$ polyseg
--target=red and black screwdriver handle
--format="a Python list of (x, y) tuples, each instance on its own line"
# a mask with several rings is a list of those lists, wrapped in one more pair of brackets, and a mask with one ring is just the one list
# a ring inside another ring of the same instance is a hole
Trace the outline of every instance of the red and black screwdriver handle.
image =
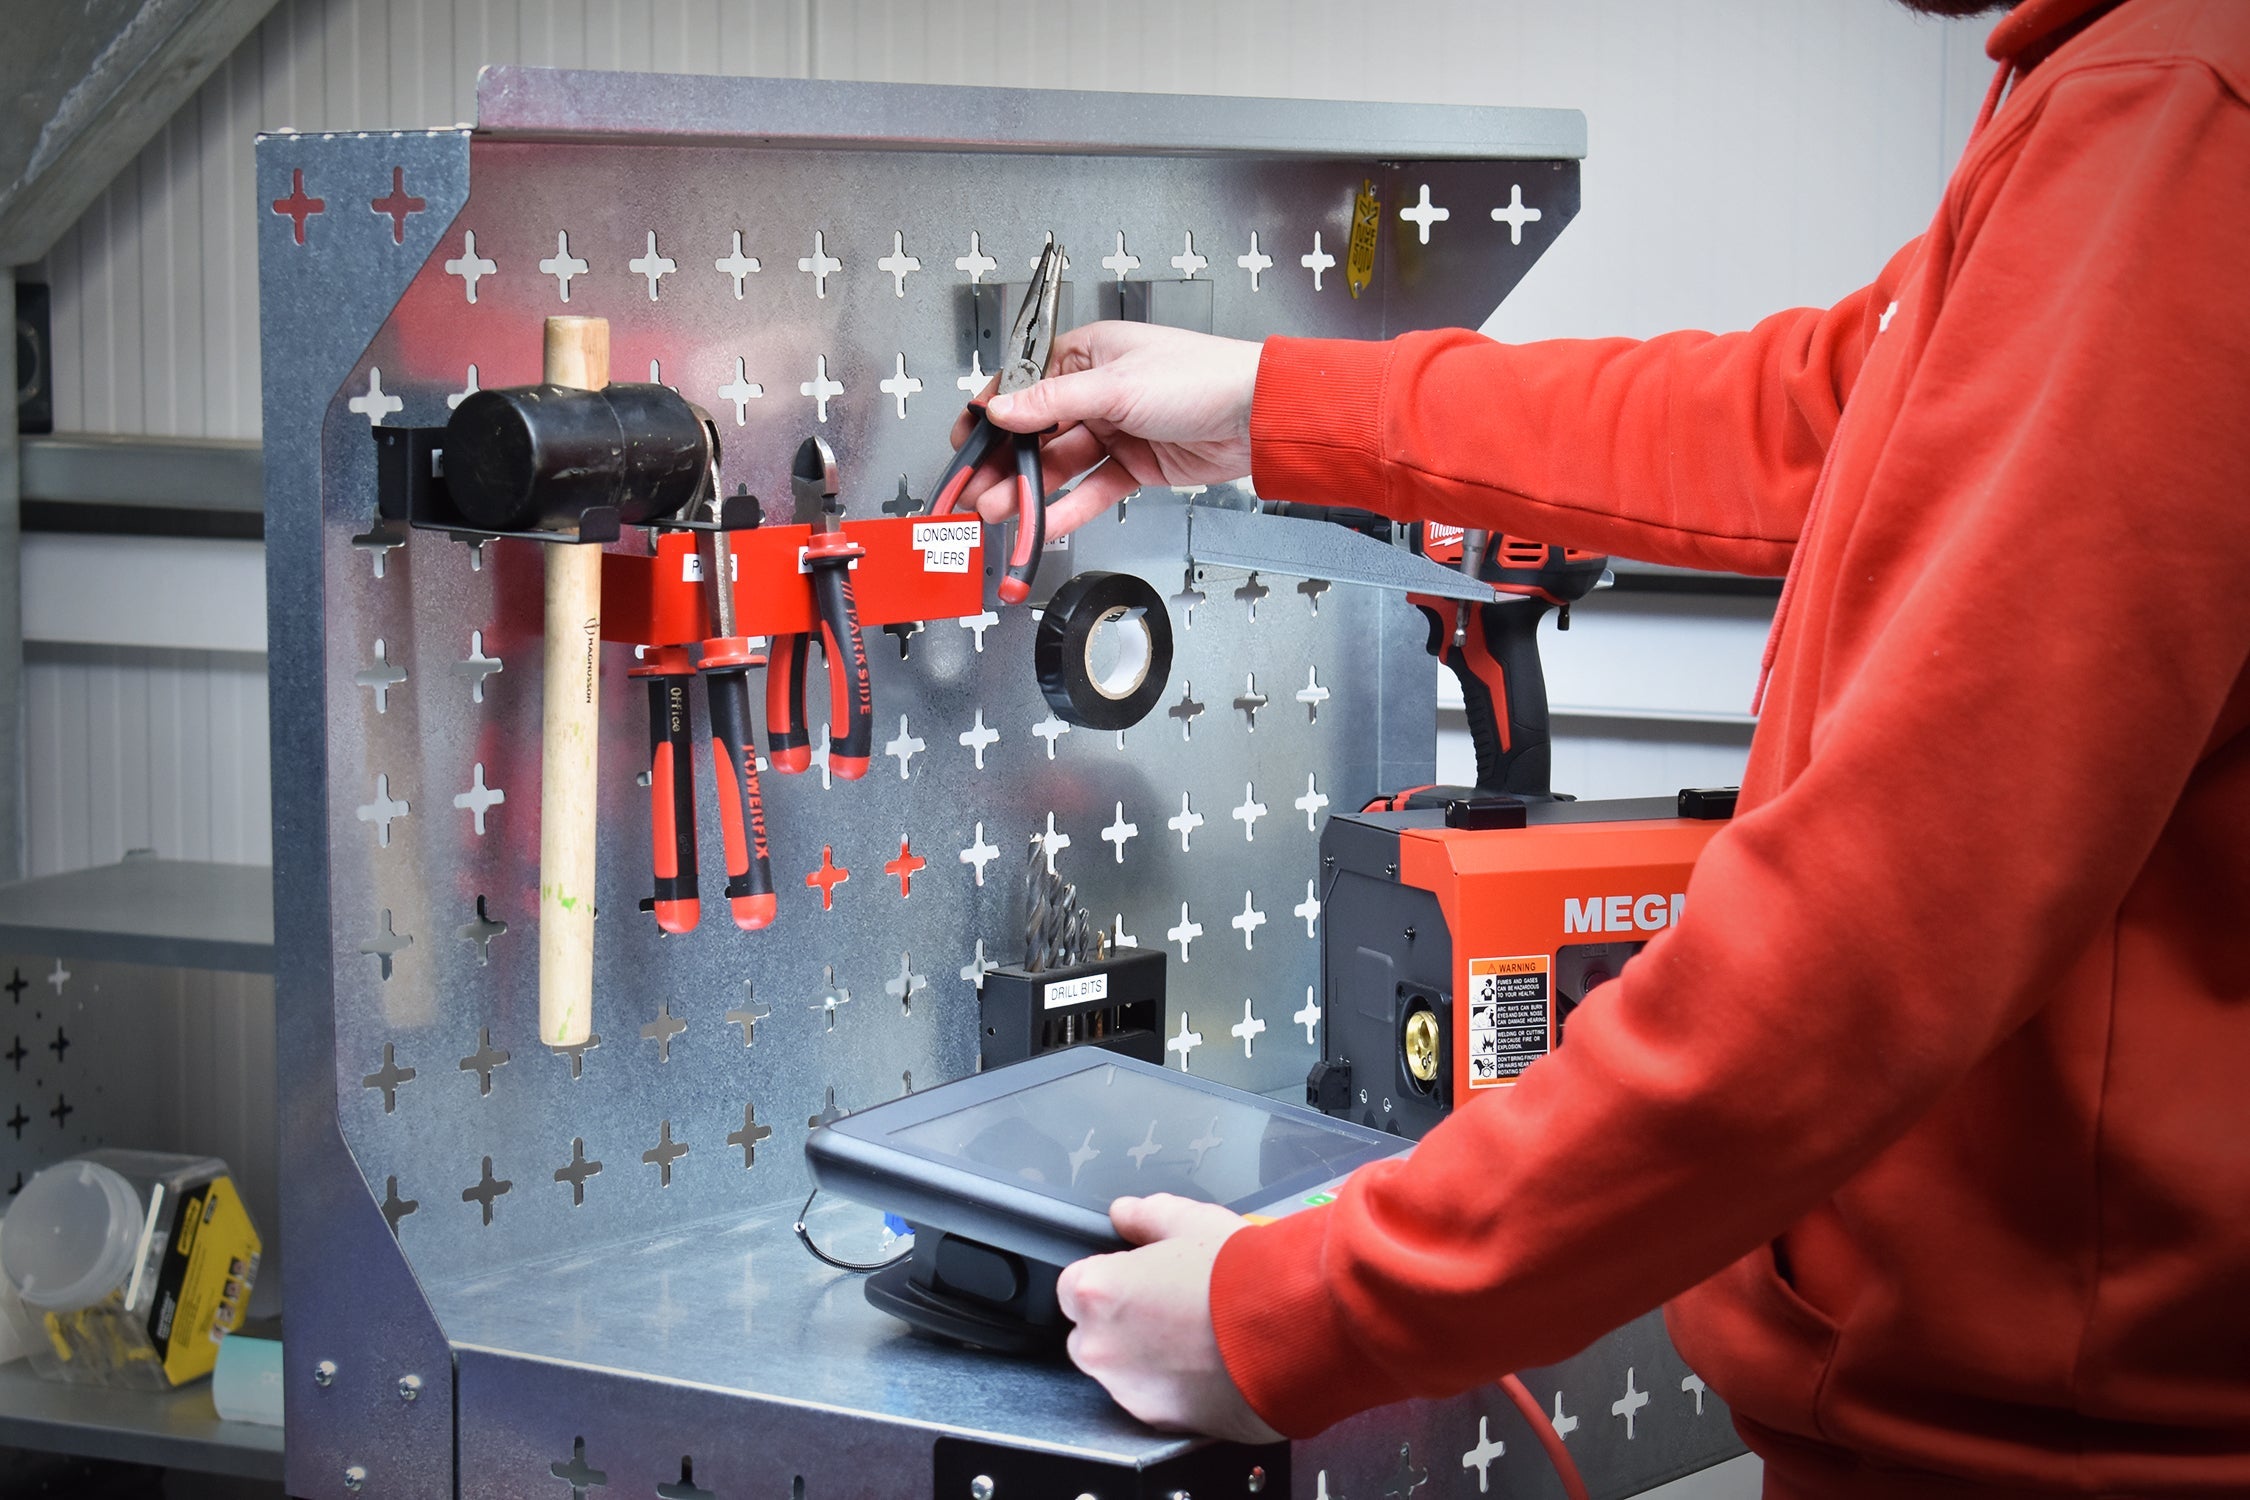
[(742, 637), (706, 639), (702, 652), (702, 670), (706, 685), (712, 736), (712, 754), (728, 880), (726, 892), (737, 927), (754, 932), (773, 922), (778, 907), (770, 869), (769, 843), (756, 758), (755, 736), (747, 677), (748, 669), (759, 662)]
[(1003, 603), (1021, 604), (1029, 597), (1044, 544), (1045, 518), (1043, 467), (1039, 444), (1042, 433), (1011, 433), (991, 423), (980, 400), (968, 404), (977, 419), (940, 480), (929, 512), (933, 515), (950, 514), (956, 509), (973, 475), (1002, 439), (1010, 440), (1016, 463), (1015, 493), (1017, 527), (996, 592)]
[(648, 681), (650, 705), (650, 774), (654, 884), (653, 910), (660, 928), (669, 933), (692, 932), (699, 920), (693, 768), (693, 742), (688, 693), (696, 670), (685, 646), (650, 647), (630, 674)]
[[(873, 727), (871, 681), (850, 580), (850, 563), (865, 551), (840, 530), (814, 532), (806, 554), (830, 691), (829, 771), (832, 776), (853, 781), (864, 776), (871, 760)], [(770, 764), (778, 771), (795, 775), (810, 765), (810, 735), (806, 712), (810, 636), (796, 634), (775, 638), (767, 670), (767, 727)]]

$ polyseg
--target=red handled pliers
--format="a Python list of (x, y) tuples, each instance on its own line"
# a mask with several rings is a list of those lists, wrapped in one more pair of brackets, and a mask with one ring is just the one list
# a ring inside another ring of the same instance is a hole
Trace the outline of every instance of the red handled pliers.
[[(1014, 434), (991, 423), (981, 400), (968, 404), (978, 419), (938, 483), (930, 511), (933, 516), (951, 513), (959, 503), (973, 474), (1004, 438), (1013, 443), (1016, 465), (1017, 529), (997, 591), (1002, 603), (1023, 603), (1030, 594), (1045, 534), (1045, 494), (1038, 434)], [(1052, 346), (1063, 267), (1062, 245), (1051, 240), (1042, 252), (1011, 330), (998, 376), (997, 393), (1012, 394), (1029, 388), (1044, 376)]]
[[(801, 518), (813, 526), (806, 554), (830, 689), (828, 770), (837, 779), (857, 779), (865, 775), (871, 759), (873, 723), (870, 678), (848, 569), (865, 550), (840, 529), (833, 503), (839, 489), (835, 456), (827, 443), (816, 436), (804, 440), (793, 458), (791, 483)], [(769, 758), (775, 770), (798, 774), (810, 766), (810, 737), (805, 705), (811, 637), (794, 633), (774, 639), (766, 668)]]

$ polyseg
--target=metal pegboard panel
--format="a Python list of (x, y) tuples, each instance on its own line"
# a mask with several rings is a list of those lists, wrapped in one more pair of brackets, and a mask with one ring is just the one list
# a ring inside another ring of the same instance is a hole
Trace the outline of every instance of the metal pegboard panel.
[[(1169, 1061), (1252, 1089), (1294, 1090), (1318, 1049), (1316, 831), (1321, 814), (1430, 771), (1435, 695), (1418, 618), (1396, 597), (1189, 563), (1184, 497), (1145, 493), (1047, 555), (1048, 580), (1087, 566), (1140, 573), (1170, 598), (1178, 653), (1160, 710), (1121, 735), (1064, 726), (1036, 690), (1025, 609), (871, 637), (878, 752), (866, 781), (768, 776), (779, 920), (763, 934), (738, 933), (714, 898), (694, 934), (664, 938), (636, 904), (650, 889), (645, 700), (624, 648), (604, 647), (594, 1043), (557, 1052), (536, 1039), (540, 554), (375, 521), (373, 425), (437, 425), (466, 390), (538, 380), (541, 318), (566, 311), (610, 320), (613, 378), (662, 380), (715, 413), (727, 445), (722, 475), (786, 517), (788, 454), (816, 430), (839, 454), (848, 515), (911, 502), (941, 467), (963, 392), (980, 385), (979, 322), (1052, 234), (1069, 247), (1075, 318), (1118, 312), (1160, 287), (1216, 332), (1360, 335), (1481, 318), (1576, 210), (1572, 161), (1386, 160), (1372, 138), (1363, 155), (1029, 149), (999, 133), (978, 152), (827, 145), (426, 137), (269, 137), (261, 146), (275, 742), (277, 933), (291, 1175), (291, 1487), (295, 1493), (552, 1493), (574, 1453), (515, 1450), (602, 1433), (602, 1462), (679, 1488), (677, 1413), (706, 1407), (764, 1430), (803, 1422), (823, 1494), (867, 1489), (835, 1455), (862, 1426), (925, 1462), (937, 1432), (991, 1432), (1154, 1464), (1179, 1446), (1135, 1427), (1078, 1377), (914, 1344), (793, 1246), (778, 1215), (806, 1190), (801, 1145), (815, 1121), (973, 1068), (980, 970), (1020, 944), (1022, 866), (1035, 831), (1093, 912), (1170, 955)], [(1355, 195), (1371, 182), (1384, 205), (1374, 282), (1356, 299), (1343, 278)], [(574, 1433), (516, 1423), (525, 1390), (551, 1388)], [(607, 81), (646, 116), (676, 80)], [(706, 865), (721, 842), (707, 781), (698, 800)]]

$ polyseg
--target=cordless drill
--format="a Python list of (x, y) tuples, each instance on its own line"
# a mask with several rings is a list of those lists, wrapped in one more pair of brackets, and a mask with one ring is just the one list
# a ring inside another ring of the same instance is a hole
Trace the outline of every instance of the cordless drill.
[(1537, 645), (1537, 626), (1549, 607), (1560, 608), (1562, 628), (1567, 628), (1570, 607), (1599, 584), (1609, 560), (1604, 556), (1497, 533), (1486, 534), (1480, 556), (1476, 549), (1478, 534), (1439, 523), (1419, 523), (1414, 529), (1413, 546), (1430, 559), (1461, 568), (1467, 551), (1470, 571), (1500, 596), (1488, 604), (1409, 594), (1430, 625), (1429, 651), (1453, 671), (1461, 685), (1477, 766), (1476, 788), (1416, 787), (1379, 800), (1377, 806), (1395, 809), (1438, 805), (1476, 793), (1498, 793), (1531, 800), (1550, 799), (1551, 741), (1548, 701)]

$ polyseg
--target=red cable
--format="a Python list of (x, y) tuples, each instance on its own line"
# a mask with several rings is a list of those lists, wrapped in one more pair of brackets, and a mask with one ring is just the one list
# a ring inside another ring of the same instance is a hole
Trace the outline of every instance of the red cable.
[(1527, 1421), (1554, 1469), (1569, 1500), (1590, 1500), (1588, 1490), (1560, 1436), (1555, 1430), (1547, 1414), (1515, 1374), (1502, 1376), (1498, 1384)]

